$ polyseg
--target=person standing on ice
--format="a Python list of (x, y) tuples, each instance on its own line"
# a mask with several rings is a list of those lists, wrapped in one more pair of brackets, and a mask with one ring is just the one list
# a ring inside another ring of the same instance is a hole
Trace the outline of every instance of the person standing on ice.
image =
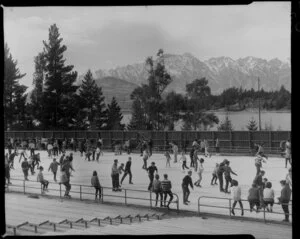
[(111, 170), (112, 183), (112, 187), (113, 187), (112, 191), (121, 191), (121, 189), (119, 187), (119, 174), (118, 161), (119, 160), (115, 159)]
[(225, 170), (225, 163), (229, 160), (225, 159), (224, 160), (224, 161), (220, 163), (219, 168), (218, 166), (217, 174), (219, 182), (219, 186), (220, 192), (224, 192), (223, 183), (223, 174)]
[(11, 154), (9, 156), (9, 161), (10, 169), (14, 169), (14, 160), (15, 156), (19, 155), (18, 154), (16, 150)]
[[(173, 194), (171, 190), (172, 189), (172, 185), (170, 180), (168, 180), (168, 175), (166, 174), (164, 174), (164, 180), (161, 181), (162, 191), (164, 195), (163, 205), (164, 207), (168, 207), (168, 209), (171, 202), (173, 199)], [(166, 206), (166, 201), (168, 194), (169, 196), (169, 200), (167, 205)]]
[(143, 165), (142, 169), (148, 170), (147, 169), (147, 160), (149, 159), (149, 155), (147, 151), (147, 150), (146, 148), (143, 152)]
[(186, 164), (187, 162), (187, 161), (184, 151), (183, 151), (181, 155), (181, 157), (179, 161), (182, 161), (182, 169), (184, 172), (185, 169), (189, 169)]
[(20, 152), (19, 164), (21, 161), (23, 155), (23, 157), (25, 158), (23, 159), (28, 158), (26, 151), (26, 149), (27, 148), (23, 147), (21, 153)]
[(124, 175), (123, 176), (121, 180), (121, 185), (123, 182), (123, 181), (128, 174), (129, 174), (129, 184), (133, 184), (132, 181), (132, 177), (131, 166), (131, 162), (132, 158), (130, 157), (128, 157), (128, 161), (126, 162)]
[(49, 171), (51, 170), (54, 176), (53, 178), (55, 182), (57, 182), (56, 177), (57, 172), (58, 168), (58, 165), (60, 165), (56, 160), (56, 158), (54, 158), (49, 167), (48, 171)]
[(208, 150), (209, 148), (209, 144), (207, 140), (205, 139), (203, 140), (204, 144), (204, 156), (207, 157), (211, 157), (211, 155)]
[(197, 169), (198, 180), (193, 184), (198, 187), (202, 187), (200, 184), (202, 180), (202, 176), (204, 169), (203, 165), (204, 161), (204, 159), (202, 158), (199, 159), (200, 163)]
[(237, 174), (236, 173), (232, 171), (231, 167), (228, 165), (230, 165), (230, 161), (226, 161), (224, 169), (225, 183), (226, 181), (225, 189), (225, 193), (229, 193), (228, 190), (229, 183), (231, 183), (232, 182), (231, 173), (237, 176)]
[(157, 207), (158, 199), (159, 195), (160, 197), (160, 207), (163, 207), (163, 195), (162, 191), (161, 182), (159, 179), (159, 175), (157, 174), (156, 173), (155, 178), (152, 185), (152, 190), (156, 195), (156, 200), (155, 207)]
[(5, 177), (7, 180), (7, 184), (11, 184), (10, 179), (10, 172), (9, 157), (7, 153), (5, 155)]
[(172, 146), (172, 150), (174, 155), (174, 163), (177, 163), (178, 150), (178, 146), (173, 142), (169, 144)]
[(260, 144), (255, 144), (255, 145), (257, 148), (257, 152), (255, 156), (260, 156), (267, 159), (269, 158), (264, 154), (264, 148), (263, 147), (264, 143)]
[(289, 168), (288, 173), (286, 176), (286, 182), (290, 187), (292, 191), (292, 170), (293, 169)]
[(183, 202), (185, 205), (189, 205), (187, 204), (191, 201), (188, 201), (188, 198), (190, 194), (189, 187), (188, 189), (189, 185), (192, 189), (194, 189), (193, 186), (192, 177), (191, 179), (192, 174), (192, 170), (189, 170), (187, 175), (183, 178), (182, 184), (183, 196)]
[(37, 176), (37, 181), (41, 183), (42, 185), (42, 194), (44, 194), (46, 190), (47, 191), (48, 191), (48, 187), (49, 181), (44, 179), (43, 172), (43, 167), (41, 167), (43, 166), (39, 167), (39, 172)]
[(263, 188), (264, 190), (263, 176), (265, 175), (265, 171), (262, 170), (258, 175), (257, 174), (253, 181), (253, 185), (254, 183), (258, 189), (259, 193), (259, 197), (260, 207), (263, 207)]
[(195, 167), (194, 156), (195, 149), (192, 147), (192, 148), (189, 155), (190, 157), (190, 168), (193, 167)]
[(28, 181), (28, 177), (29, 165), (26, 157), (22, 163), (21, 162), (21, 166), (24, 176), (24, 180)]
[(285, 168), (287, 168), (287, 163), (289, 162), (291, 166), (291, 144), (289, 140), (287, 140), (285, 144)]
[(147, 168), (146, 170), (147, 170), (150, 182), (148, 187), (148, 191), (150, 191), (152, 187), (152, 185), (154, 178), (154, 176), (155, 170), (157, 174), (158, 172), (158, 170), (156, 166), (155, 167), (155, 162), (152, 162), (150, 167)]
[(216, 138), (215, 143), (216, 155), (219, 155), (220, 153), (220, 145), (219, 140), (220, 139)]
[(285, 214), (285, 219), (282, 221), (289, 222), (289, 205), (288, 205), (290, 201), (291, 195), (291, 190), (289, 186), (286, 182), (286, 180), (281, 180), (280, 183), (282, 187), (281, 194), (280, 198), (279, 196), (278, 199), (279, 203), (280, 203)]
[(96, 171), (93, 171), (93, 175), (91, 179), (91, 184), (95, 189), (95, 200), (97, 200), (97, 196), (99, 195), (99, 200), (101, 197), (101, 187), (99, 179)]
[(164, 154), (164, 155), (166, 158), (166, 167), (170, 167), (171, 156), (170, 155), (169, 151), (166, 151)]
[(148, 142), (149, 153), (149, 157), (151, 157), (152, 156), (153, 142), (152, 138), (150, 138)]
[(260, 172), (262, 167), (262, 162), (265, 163), (266, 163), (266, 161), (261, 155), (257, 155), (256, 159), (255, 160), (256, 174), (257, 176)]
[(232, 207), (232, 208), (231, 212), (234, 216), (235, 214), (234, 210), (237, 203), (238, 202), (240, 206), (241, 210), (241, 216), (245, 215), (244, 214), (243, 205), (241, 199), (241, 188), (242, 187), (238, 186), (238, 181), (234, 180), (232, 180), (232, 182), (230, 192), (232, 196), (232, 198), (234, 201)]
[(217, 173), (219, 165), (217, 162), (216, 165), (213, 171), (212, 176), (211, 185), (217, 185), (217, 178), (218, 180)]

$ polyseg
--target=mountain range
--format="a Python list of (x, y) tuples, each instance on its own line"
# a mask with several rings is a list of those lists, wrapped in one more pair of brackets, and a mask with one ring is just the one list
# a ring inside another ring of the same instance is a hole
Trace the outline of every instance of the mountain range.
[[(236, 87), (242, 87), (246, 89), (257, 88), (257, 79), (260, 78), (260, 86), (265, 90), (278, 90), (283, 84), (287, 90), (291, 91), (291, 69), (290, 62), (284, 62), (276, 58), (271, 60), (267, 60), (250, 56), (234, 60), (229, 57), (223, 57), (211, 58), (202, 62), (190, 53), (186, 53), (182, 55), (166, 54), (165, 53), (164, 58), (166, 68), (173, 80), (171, 84), (167, 87), (166, 92), (173, 91), (180, 93), (185, 93), (185, 88), (186, 84), (191, 83), (194, 79), (204, 77), (209, 80), (209, 85), (213, 94), (221, 93), (224, 89), (235, 86)], [(106, 77), (111, 77), (123, 80), (136, 85), (140, 85), (143, 83), (147, 83), (148, 74), (146, 68), (145, 63), (137, 63), (129, 65), (117, 67), (113, 69), (104, 70), (100, 69), (95, 71), (94, 76), (97, 79), (102, 79)], [(115, 84), (114, 89), (118, 88)]]

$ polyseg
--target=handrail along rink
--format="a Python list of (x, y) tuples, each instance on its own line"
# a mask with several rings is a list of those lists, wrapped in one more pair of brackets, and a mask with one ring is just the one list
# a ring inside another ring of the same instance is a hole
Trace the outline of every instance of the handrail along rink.
[[(123, 188), (122, 190), (123, 194), (105, 193), (106, 189), (112, 190), (112, 187), (101, 186), (101, 194), (102, 196), (100, 201), (103, 203), (106, 197), (123, 198), (125, 205), (129, 205), (128, 204), (129, 199), (136, 200), (145, 201), (149, 201), (150, 208), (153, 208), (152, 202), (156, 201), (153, 197), (152, 191), (141, 190), (135, 189), (129, 189)], [(23, 182), (19, 184), (13, 184), (7, 185), (7, 192), (23, 192), (23, 194), (29, 193), (32, 194), (38, 194), (43, 195), (41, 185), (35, 186), (28, 185), (28, 183), (41, 184), (40, 182), (15, 178), (10, 178), (10, 182), (11, 181)], [(79, 194), (79, 199), (82, 200), (84, 195), (91, 195), (95, 196), (95, 192), (87, 192), (83, 190), (84, 188), (93, 189), (95, 188), (91, 185), (75, 184), (71, 184), (73, 190), (69, 191), (72, 193)], [(50, 192), (59, 192), (59, 195), (51, 194), (45, 194), (51, 196), (58, 196), (63, 199), (62, 192), (64, 189), (62, 188), (63, 184), (59, 183), (55, 184), (59, 189), (53, 188), (47, 190)], [(176, 210), (179, 214), (179, 198), (177, 194), (173, 193), (174, 198), (170, 204), (176, 204)], [(149, 197), (135, 196), (131, 196), (127, 194), (130, 192), (135, 192), (146, 195)], [(10, 188), (23, 188), (23, 191), (15, 191)], [(25, 189), (35, 189), (38, 191), (34, 192), (29, 192)], [(73, 189), (74, 187), (79, 187), (78, 192)], [(73, 198), (78, 198), (77, 196)]]
[[(200, 206), (214, 208), (216, 208), (228, 209), (230, 218), (232, 215), (232, 211), (231, 213), (232, 207), (232, 203), (230, 203), (234, 200), (230, 198), (219, 197), (205, 196), (200, 196), (197, 201), (198, 201), (198, 213), (199, 217), (201, 213), (200, 210)], [(205, 198), (210, 199), (217, 199), (224, 200), (228, 200), (228, 205), (230, 206), (221, 206), (202, 204), (201, 205), (200, 200)], [(268, 213), (270, 214), (274, 214), (285, 215), (285, 213), (280, 212), (268, 212), (265, 207), (262, 207), (263, 211), (263, 219), (265, 223), (267, 223), (267, 219), (266, 216)], [(274, 201), (274, 205), (285, 205), (292, 206), (292, 200), (290, 200), (290, 203), (275, 203)], [(243, 199), (240, 201), (245, 202), (250, 202), (247, 200)], [(245, 211), (249, 211), (250, 213), (250, 209), (244, 209), (246, 208), (242, 209)], [(238, 206), (234, 209), (241, 210)], [(291, 212), (289, 214), (292, 218), (292, 212)], [(246, 218), (254, 218), (252, 217), (243, 217)], [(253, 211), (255, 211), (254, 209)]]

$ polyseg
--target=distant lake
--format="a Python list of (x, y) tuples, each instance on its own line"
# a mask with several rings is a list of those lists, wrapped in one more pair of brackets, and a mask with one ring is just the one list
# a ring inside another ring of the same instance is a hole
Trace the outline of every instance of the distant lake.
[[(286, 112), (266, 111), (261, 111), (261, 128), (264, 129), (266, 125), (272, 125), (273, 130), (291, 131), (291, 112)], [(248, 125), (250, 118), (251, 120), (252, 116), (257, 123), (258, 126), (258, 112), (247, 111), (231, 112), (218, 111), (214, 113), (219, 117), (220, 122), (224, 121), (227, 114), (232, 123), (234, 130), (247, 130), (246, 126)], [(131, 113), (123, 113), (123, 119), (122, 123), (128, 124), (131, 117)], [(175, 126), (175, 130), (181, 131), (182, 122), (178, 122)], [(214, 126), (208, 130), (217, 130), (217, 125)]]

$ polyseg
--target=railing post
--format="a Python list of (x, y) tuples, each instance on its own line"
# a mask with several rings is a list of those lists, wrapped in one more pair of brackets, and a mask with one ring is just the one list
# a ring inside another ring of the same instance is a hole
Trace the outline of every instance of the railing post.
[(42, 186), (44, 185), (40, 184), (41, 186), (41, 195), (43, 191)]
[(229, 214), (231, 218), (231, 199), (229, 199)]
[(265, 211), (265, 207), (263, 207), (263, 211), (264, 221), (266, 223)]
[(127, 205), (127, 190), (125, 188), (125, 205)]
[(150, 206), (152, 209), (152, 191), (150, 189)]
[(82, 200), (82, 185), (80, 185), (80, 200)]
[(101, 197), (101, 203), (103, 203), (104, 193), (103, 187), (101, 187), (101, 192), (102, 190)]
[(23, 182), (23, 191), (25, 195), (25, 179)]
[(60, 191), (59, 189), (60, 193), (60, 199), (61, 197), (61, 183), (59, 183)]

